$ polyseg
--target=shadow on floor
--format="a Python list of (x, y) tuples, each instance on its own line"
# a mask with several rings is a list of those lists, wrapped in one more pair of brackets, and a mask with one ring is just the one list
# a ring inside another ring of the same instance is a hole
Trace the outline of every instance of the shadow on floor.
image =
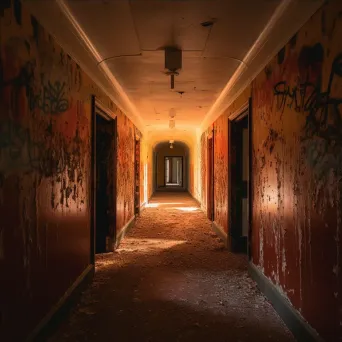
[[(187, 194), (158, 194), (151, 202), (152, 206), (147, 208), (138, 219), (135, 227), (116, 252), (98, 256), (96, 274), (93, 284), (85, 291), (78, 305), (50, 341), (107, 341), (111, 340), (124, 341), (295, 341), (272, 307), (260, 293), (255, 284), (247, 275), (247, 261), (245, 257), (228, 253), (222, 243), (210, 229), (210, 223), (198, 208), (196, 203)], [(181, 208), (196, 208), (192, 211), (178, 210)]]

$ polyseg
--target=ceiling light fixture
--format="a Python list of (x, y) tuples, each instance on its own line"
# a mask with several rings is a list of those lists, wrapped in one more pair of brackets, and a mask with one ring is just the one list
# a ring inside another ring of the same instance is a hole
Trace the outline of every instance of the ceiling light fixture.
[(165, 67), (168, 71), (165, 72), (166, 75), (171, 76), (171, 89), (174, 89), (174, 76), (178, 76), (179, 74), (178, 70), (182, 68), (182, 50), (179, 49), (175, 47), (166, 47), (165, 50)]

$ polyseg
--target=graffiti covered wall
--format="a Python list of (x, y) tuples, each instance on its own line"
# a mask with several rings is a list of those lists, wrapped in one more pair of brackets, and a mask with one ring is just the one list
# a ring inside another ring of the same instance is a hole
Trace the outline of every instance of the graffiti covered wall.
[[(22, 340), (50, 310), (82, 272), (86, 269), (90, 261), (90, 155), (91, 107), (90, 98), (93, 94), (116, 113), (117, 110), (73, 60), (17, 1), (11, 6), (11, 2), (6, 1), (0, 4), (0, 218), (0, 272), (3, 276), (0, 288), (0, 340)], [(130, 141), (132, 124), (118, 111), (118, 148), (126, 151), (120, 154), (118, 169), (118, 222), (120, 228), (129, 217), (133, 209), (133, 167), (131, 176), (127, 170), (126, 160), (133, 157)], [(20, 330), (16, 323), (20, 321)]]
[(252, 243), (253, 261), (289, 300), (293, 305), (318, 333), (327, 341), (336, 341), (337, 337), (342, 338), (342, 277), (341, 273), (342, 181), (342, 3), (337, 1), (331, 1), (313, 16), (309, 21), (272, 60), (253, 83), (253, 230)]

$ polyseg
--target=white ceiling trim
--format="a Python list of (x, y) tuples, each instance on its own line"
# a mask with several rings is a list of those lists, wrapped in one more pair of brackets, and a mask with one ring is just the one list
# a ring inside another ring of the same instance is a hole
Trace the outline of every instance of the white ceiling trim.
[[(309, 19), (323, 4), (324, 0), (301, 2), (301, 0), (283, 0), (277, 8), (266, 26), (248, 52), (241, 63), (220, 94), (204, 118), (201, 125), (201, 132), (205, 131), (210, 124), (211, 124), (231, 105), (253, 80), (265, 67), (269, 62), (288, 41)], [(277, 43), (271, 43), (275, 36)], [(289, 26), (287, 22), (291, 23)]]
[(69, 21), (76, 31), (82, 41), (96, 60), (97, 65), (106, 77), (111, 83), (116, 91), (119, 95), (121, 99), (128, 109), (128, 112), (121, 107), (115, 97), (102, 87), (101, 88), (106, 94), (125, 114), (142, 133), (145, 133), (145, 126), (144, 122), (136, 108), (125, 92), (120, 84), (108, 67), (104, 59), (99, 53), (94, 45), (88, 37), (83, 29), (76, 19), (72, 12), (64, 0), (56, 0), (56, 2), (62, 12)]

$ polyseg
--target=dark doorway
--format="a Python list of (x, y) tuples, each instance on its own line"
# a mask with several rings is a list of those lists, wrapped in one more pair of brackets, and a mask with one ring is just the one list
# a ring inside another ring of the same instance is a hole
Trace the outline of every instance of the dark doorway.
[(235, 119), (229, 121), (229, 134), (230, 140), (229, 144), (230, 168), (230, 182), (229, 186), (230, 192), (230, 231), (231, 233), (232, 251), (240, 253), (248, 253), (248, 240), (250, 224), (249, 219), (250, 204), (249, 201), (249, 188), (250, 172), (249, 165), (250, 161), (249, 150), (249, 114), (247, 110)]
[(93, 114), (93, 168), (94, 186), (93, 191), (94, 195), (93, 204), (93, 215), (94, 215), (92, 231), (93, 247), (92, 249), (94, 253), (100, 253), (109, 252), (114, 250), (116, 235), (116, 120), (112, 114), (96, 101), (94, 99)]
[(165, 186), (168, 187), (183, 187), (183, 157), (179, 156), (165, 156), (165, 166), (164, 170), (165, 174)]
[(208, 173), (207, 184), (207, 216), (209, 220), (214, 221), (214, 142), (213, 137), (209, 137), (211, 138), (208, 138), (207, 149), (207, 163)]
[(137, 214), (137, 216), (140, 212), (140, 139), (136, 139), (135, 142), (135, 189), (135, 214)]

